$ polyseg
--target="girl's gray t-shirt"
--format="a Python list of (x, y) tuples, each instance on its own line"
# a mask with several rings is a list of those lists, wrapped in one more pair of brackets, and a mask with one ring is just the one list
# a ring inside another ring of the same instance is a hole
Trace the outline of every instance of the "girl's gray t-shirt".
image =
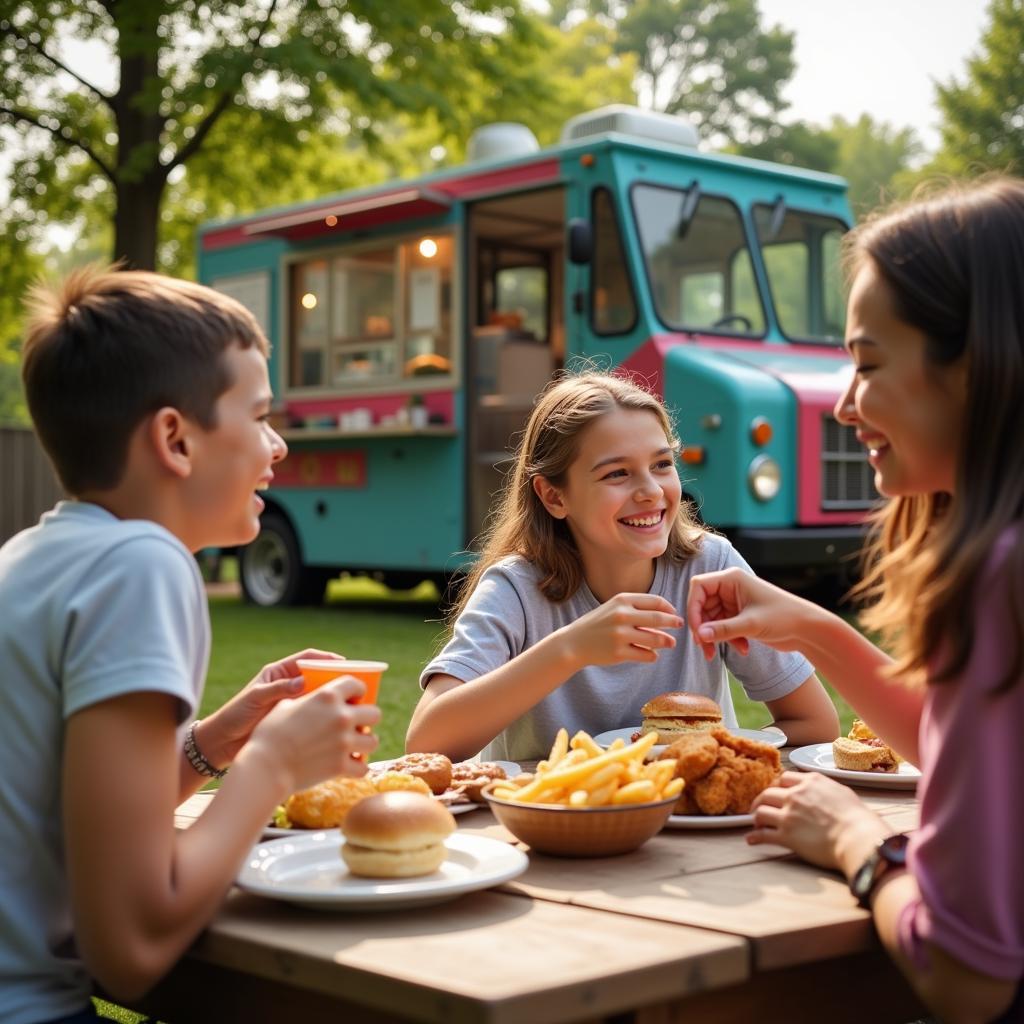
[[(662, 692), (684, 690), (709, 695), (722, 707), (724, 725), (737, 726), (726, 671), (728, 667), (751, 699), (762, 702), (783, 698), (804, 682), (815, 669), (801, 654), (779, 652), (754, 641), (745, 657), (723, 643), (716, 657), (708, 662), (685, 626), (677, 631), (675, 648), (659, 651), (657, 662), (584, 667), (497, 736), (482, 751), (485, 758), (517, 761), (543, 758), (548, 752), (560, 726), (572, 733), (581, 729), (592, 735), (615, 729), (640, 727), (642, 705)], [(511, 660), (545, 637), (600, 606), (586, 583), (567, 600), (555, 604), (538, 591), (539, 572), (529, 561), (513, 555), (486, 570), (455, 626), (451, 640), (420, 674), (422, 688), (436, 674), (450, 675), (468, 684)], [(701, 550), (685, 564), (659, 558), (650, 593), (664, 597), (683, 615), (690, 579), (696, 575), (735, 566), (750, 572), (750, 567), (724, 537), (706, 533)]]

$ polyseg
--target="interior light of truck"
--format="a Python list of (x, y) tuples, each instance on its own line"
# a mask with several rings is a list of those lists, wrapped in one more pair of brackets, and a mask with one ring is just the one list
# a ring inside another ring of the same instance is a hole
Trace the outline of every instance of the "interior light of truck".
[(751, 462), (748, 468), (748, 483), (753, 494), (759, 501), (768, 501), (774, 498), (779, 492), (781, 485), (781, 469), (777, 461), (764, 453), (755, 457)]
[(705, 460), (705, 450), (703, 446), (695, 445), (691, 446), (684, 446), (680, 454), (680, 458), (683, 463), (689, 465), (702, 465)]
[(437, 254), (438, 248), (437, 242), (431, 238), (424, 238), (419, 242), (418, 249), (421, 256), (428, 259), (432, 258)]
[(311, 310), (317, 306), (317, 296), (309, 291), (302, 296), (300, 302), (304, 309)]
[(336, 215), (330, 214), (325, 219), (325, 224), (329, 227), (333, 227), (337, 225), (338, 219)]
[(757, 446), (762, 447), (769, 443), (773, 436), (773, 429), (769, 421), (763, 417), (757, 417), (750, 423), (750, 434), (752, 442)]

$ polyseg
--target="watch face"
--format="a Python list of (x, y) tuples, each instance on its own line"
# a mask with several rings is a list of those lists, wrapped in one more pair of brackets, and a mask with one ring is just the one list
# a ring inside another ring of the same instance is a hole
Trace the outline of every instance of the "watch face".
[(902, 867), (905, 863), (908, 838), (907, 834), (900, 834), (886, 838), (880, 843), (854, 875), (850, 882), (850, 889), (862, 907), (868, 908), (869, 904), (869, 897), (875, 886), (890, 866)]

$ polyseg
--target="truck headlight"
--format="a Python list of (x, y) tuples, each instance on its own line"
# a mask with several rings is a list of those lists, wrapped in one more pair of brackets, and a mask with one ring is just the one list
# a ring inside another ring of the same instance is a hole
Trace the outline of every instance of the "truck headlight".
[(760, 454), (753, 459), (748, 468), (747, 478), (752, 494), (760, 501), (769, 501), (777, 495), (781, 486), (781, 469), (777, 461), (767, 454)]

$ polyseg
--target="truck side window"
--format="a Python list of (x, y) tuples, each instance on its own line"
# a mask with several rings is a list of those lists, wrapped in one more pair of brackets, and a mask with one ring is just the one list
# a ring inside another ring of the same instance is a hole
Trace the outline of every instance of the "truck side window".
[(782, 333), (792, 340), (841, 342), (845, 329), (845, 308), (840, 267), (840, 240), (847, 227), (835, 218), (787, 208), (784, 218), (779, 219), (773, 206), (757, 205), (754, 209), (754, 218), (777, 320)]
[(291, 264), (289, 305), (291, 322), (288, 380), (291, 387), (358, 387), (361, 382), (395, 380), (403, 376), (451, 373), (452, 239), (447, 235), (417, 237), (398, 243), (340, 250)]
[(620, 334), (632, 330), (637, 320), (637, 308), (622, 239), (610, 192), (604, 188), (594, 190), (592, 206), (592, 219), (594, 235), (594, 250), (592, 262), (591, 324), (596, 334)]
[(690, 330), (714, 330), (730, 334), (761, 336), (765, 330), (765, 316), (753, 273), (751, 256), (739, 210), (727, 199), (700, 193), (695, 205), (687, 189), (637, 184), (632, 191), (633, 205), (656, 311), (667, 328)]

